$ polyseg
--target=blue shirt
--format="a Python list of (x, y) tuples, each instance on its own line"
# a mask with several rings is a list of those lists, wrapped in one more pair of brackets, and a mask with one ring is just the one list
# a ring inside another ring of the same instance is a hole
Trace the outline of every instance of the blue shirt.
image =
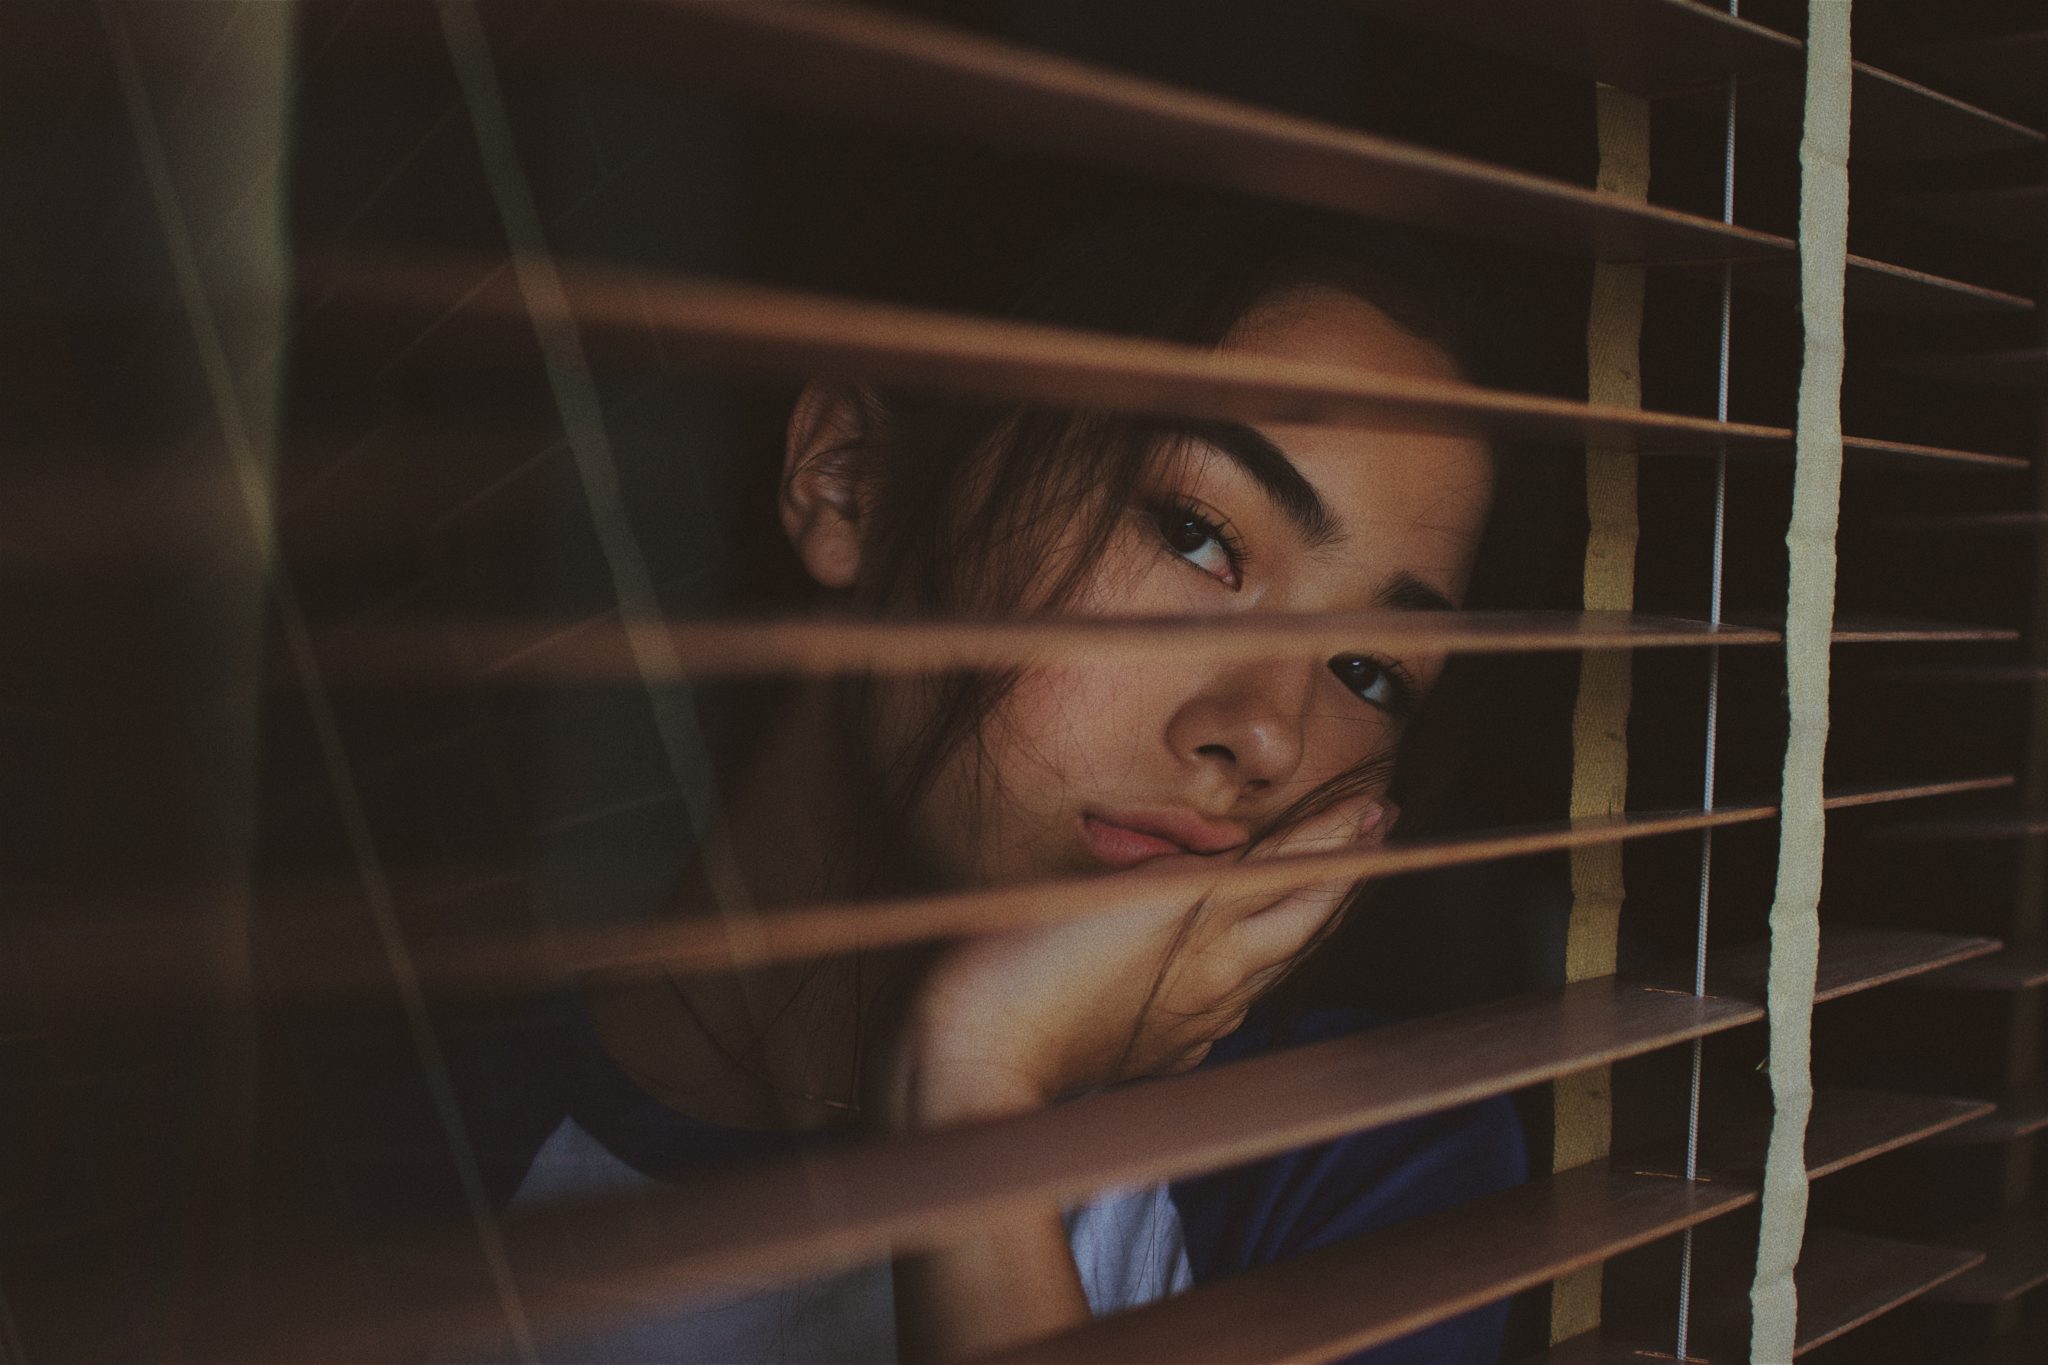
[[(1510, 1102), (1495, 1099), (1190, 1179), (1105, 1193), (1067, 1212), (1068, 1233), (1091, 1307), (1098, 1315), (1130, 1307), (1513, 1186), (1526, 1178), (1522, 1134)], [(515, 1207), (660, 1185), (731, 1162), (794, 1154), (844, 1135), (731, 1129), (701, 1122), (664, 1107), (632, 1083), (603, 1050), (580, 1007), (556, 1015), (541, 1054), (562, 1099), (543, 1142), (523, 1160), (486, 1148), (486, 1172)], [(887, 1262), (797, 1283), (737, 1283), (713, 1306), (650, 1301), (615, 1311), (612, 1327), (574, 1341), (544, 1344), (544, 1359), (680, 1363), (887, 1361), (895, 1359), (892, 1280)], [(1495, 1365), (1508, 1309), (1504, 1300), (1350, 1358), (1358, 1365)], [(1256, 1020), (1215, 1045), (1204, 1067), (1357, 1031), (1369, 1025), (1357, 1011), (1324, 1011), (1277, 1025)], [(530, 1097), (536, 1077), (530, 1069), (521, 1081)]]

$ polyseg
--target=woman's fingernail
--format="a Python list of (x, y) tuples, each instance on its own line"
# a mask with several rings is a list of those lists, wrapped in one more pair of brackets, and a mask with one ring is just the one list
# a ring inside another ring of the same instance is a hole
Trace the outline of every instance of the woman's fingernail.
[(1372, 803), (1366, 809), (1359, 819), (1359, 834), (1371, 834), (1383, 824), (1386, 813), (1385, 807), (1377, 803)]

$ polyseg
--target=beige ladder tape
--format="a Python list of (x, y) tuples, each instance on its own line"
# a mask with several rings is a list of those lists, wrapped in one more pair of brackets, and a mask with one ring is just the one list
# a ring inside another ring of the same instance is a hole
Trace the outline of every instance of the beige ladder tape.
[[(1625, 808), (1628, 770), (1627, 730), (1632, 688), (1631, 656), (1623, 650), (1583, 653), (1573, 724), (1573, 767), (1570, 810), (1573, 818), (1616, 814)], [(1589, 610), (1632, 608), (1637, 534), (1637, 468), (1633, 449), (1589, 445), (1586, 475), (1589, 528), (1584, 571), (1584, 605)], [(1595, 403), (1641, 407), (1640, 348), (1645, 274), (1641, 265), (1600, 263), (1594, 267), (1587, 333), (1589, 399)], [(1622, 847), (1617, 843), (1574, 850), (1571, 856), (1572, 905), (1566, 939), (1566, 980), (1573, 981), (1610, 974), (1615, 968), (1620, 915), (1624, 896)], [(1647, 200), (1649, 173), (1649, 103), (1639, 96), (1602, 84), (1596, 88), (1600, 190), (1630, 199)], [(1611, 1072), (1606, 1066), (1562, 1078), (1554, 1086), (1553, 1171), (1563, 1171), (1607, 1156), (1611, 1138)], [(1559, 1279), (1553, 1286), (1551, 1336), (1555, 1342), (1595, 1327), (1600, 1319), (1602, 1268), (1597, 1264)]]
[(1790, 1365), (1796, 1336), (1797, 1296), (1794, 1274), (1803, 1242), (1808, 1187), (1802, 1147), (1811, 1104), (1811, 1022), (1819, 938), (1818, 910), (1825, 828), (1822, 804), (1822, 772), (1829, 721), (1829, 643), (1833, 620), (1842, 447), (1840, 398), (1844, 351), (1843, 297), (1846, 256), (1851, 69), (1849, 0), (1810, 0), (1799, 236), (1805, 345), (1798, 401), (1795, 484), (1788, 536), (1789, 574), (1786, 640), (1789, 728), (1781, 801), (1781, 832), (1776, 893), (1770, 916), (1771, 957), (1768, 982), (1769, 1069), (1775, 1112), (1764, 1176), (1757, 1261), (1752, 1289), (1752, 1360), (1760, 1365)]

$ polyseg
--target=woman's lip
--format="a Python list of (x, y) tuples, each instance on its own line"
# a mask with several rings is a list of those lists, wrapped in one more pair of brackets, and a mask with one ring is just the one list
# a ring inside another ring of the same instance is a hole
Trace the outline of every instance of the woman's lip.
[(1184, 853), (1210, 854), (1243, 845), (1247, 836), (1240, 827), (1181, 812), (1085, 812), (1081, 818), (1082, 834), (1092, 853), (1101, 861), (1113, 867), (1127, 867), (1158, 857)]
[(1113, 868), (1126, 868), (1160, 857), (1183, 853), (1187, 851), (1177, 843), (1107, 821), (1091, 815), (1084, 815), (1081, 822), (1084, 840), (1097, 860)]

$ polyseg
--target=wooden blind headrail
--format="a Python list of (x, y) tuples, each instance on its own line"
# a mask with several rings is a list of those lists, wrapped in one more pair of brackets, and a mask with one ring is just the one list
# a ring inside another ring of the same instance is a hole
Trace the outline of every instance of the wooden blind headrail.
[[(1330, 365), (1215, 351), (1184, 345), (689, 277), (583, 264), (557, 267), (571, 314), (586, 344), (598, 350), (659, 340), (662, 358), (719, 370), (872, 381), (1027, 402), (1172, 416), (1367, 427), (1423, 433), (1511, 437), (1581, 446), (1588, 441), (1655, 454), (1789, 454), (1790, 429), (1617, 407)], [(299, 283), (311, 317), (338, 313), (407, 328), (396, 344), (376, 348), (377, 364), (401, 364), (421, 350), (529, 344), (530, 308), (506, 259), (315, 250), (303, 255)], [(1958, 467), (2026, 469), (2016, 457), (1868, 438), (1851, 438), (1848, 447), (1889, 458)]]
[[(521, 1212), (507, 1224), (515, 1248), (577, 1247), (573, 1266), (522, 1261), (522, 1296), (535, 1323), (562, 1327), (636, 1309), (637, 1295), (713, 1298), (743, 1290), (749, 1277), (797, 1277), (931, 1243), (962, 1224), (1025, 1203), (1079, 1199), (1106, 1188), (1189, 1176), (1447, 1109), (1762, 1019), (1761, 994), (1694, 996), (1651, 977), (1605, 978), (1094, 1094), (1030, 1114), (739, 1170), (669, 1190), (607, 1197)], [(1890, 930), (1846, 930), (1829, 934), (1820, 963), (1820, 996), (1832, 998), (1997, 950), (1996, 940)], [(401, 1330), (426, 1342), (493, 1330), (495, 1310), (480, 1303), (431, 1315)], [(1718, 980), (1760, 982), (1766, 952), (1760, 945), (1717, 953)], [(440, 1253), (423, 1243), (415, 1255), (431, 1259)]]
[[(1790, 259), (1791, 239), (1286, 113), (1273, 111), (939, 25), (826, 0), (794, 4), (733, 3), (729, 0), (586, 0), (563, 6), (499, 0), (500, 59), (510, 64), (596, 62), (741, 91), (839, 116), (868, 119), (1099, 163), (1314, 207), (1613, 260), (1656, 263)], [(1853, 257), (1851, 274), (1879, 300), (1935, 307), (2026, 311), (2031, 298)], [(430, 29), (408, 5), (364, 5), (352, 41), (387, 61), (393, 51), (430, 50)]]

